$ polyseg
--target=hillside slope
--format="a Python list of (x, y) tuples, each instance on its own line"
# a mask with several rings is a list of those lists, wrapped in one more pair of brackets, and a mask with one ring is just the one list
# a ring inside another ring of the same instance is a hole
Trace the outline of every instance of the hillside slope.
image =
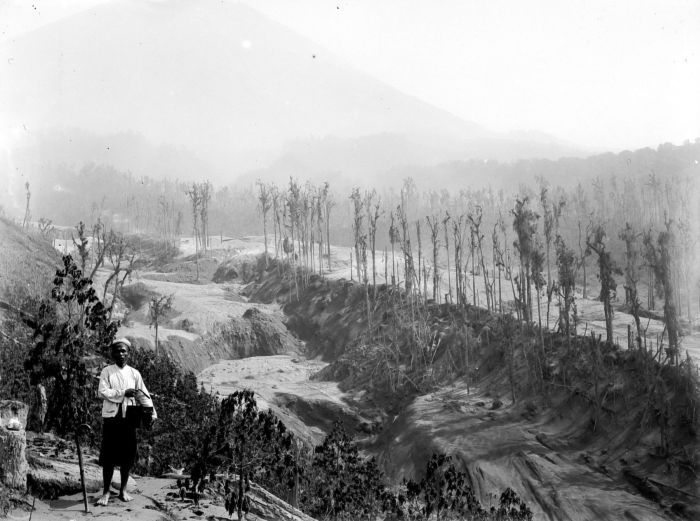
[[(697, 390), (679, 391), (684, 386), (670, 370), (653, 369), (666, 392), (662, 399), (645, 385), (640, 358), (635, 352), (611, 349), (601, 354), (605, 367), (601, 395), (594, 394), (587, 343), (577, 344), (577, 362), (565, 362), (567, 349), (554, 335), (547, 349), (547, 371), (559, 377), (551, 377), (550, 390), (542, 396), (531, 376), (533, 353), (523, 348), (530, 341), (513, 337), (512, 384), (507, 371), (507, 341), (496, 335), (500, 323), (473, 308), (463, 320), (461, 311), (444, 306), (432, 307), (418, 327), (430, 329), (427, 338), (441, 340), (428, 374), (409, 371), (413, 361), (399, 346), (408, 330), (392, 330), (396, 301), (387, 307), (375, 303), (374, 323), (381, 322), (376, 337), (368, 338), (363, 286), (342, 280), (326, 281), (313, 277), (299, 299), (288, 299), (290, 282), (272, 272), (246, 289), (252, 300), (283, 302), (289, 326), (308, 342), (312, 352), (332, 362), (314, 378), (340, 382), (340, 388), (349, 394), (363, 392), (365, 401), (390, 413), (379, 428), (379, 435), (364, 438), (366, 451), (377, 456), (388, 476), (395, 482), (403, 478), (418, 478), (431, 452), (452, 454), (469, 475), (470, 483), (484, 504), (489, 504), (493, 491), (511, 487), (532, 507), (537, 519), (561, 520), (674, 519), (697, 515), (697, 477), (692, 470), (700, 455), (696, 429), (686, 415), (698, 403)], [(668, 416), (661, 425), (647, 414), (650, 406)], [(397, 388), (403, 370), (409, 383)], [(466, 365), (460, 372), (465, 346), (468, 352)], [(560, 382), (562, 371), (569, 375), (565, 385)], [(671, 453), (664, 453), (664, 444), (673, 446)], [(598, 414), (595, 396), (601, 396)], [(381, 288), (380, 299), (389, 289)]]
[(60, 254), (53, 248), (50, 242), (35, 231), (26, 232), (4, 217), (0, 217), (0, 273), (0, 299), (13, 303), (28, 295), (39, 295), (44, 294), (57, 268), (61, 266)]

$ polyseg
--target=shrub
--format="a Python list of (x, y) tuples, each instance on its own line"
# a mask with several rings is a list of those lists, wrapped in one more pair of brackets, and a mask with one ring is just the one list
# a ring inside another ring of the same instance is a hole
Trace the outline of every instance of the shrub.
[[(239, 520), (246, 505), (247, 482), (252, 479), (267, 481), (280, 481), (288, 469), (294, 465), (295, 460), (292, 454), (293, 438), (284, 425), (270, 410), (263, 412), (258, 410), (253, 391), (245, 389), (233, 393), (222, 401), (218, 426), (217, 439), (220, 448), (217, 452), (224, 466), (239, 476), (237, 490), (231, 489), (227, 502), (229, 515), (237, 510)], [(201, 469), (201, 475), (206, 475), (205, 469)]]
[(180, 254), (179, 248), (171, 241), (136, 235), (130, 235), (126, 237), (129, 246), (137, 253), (137, 260), (134, 267), (151, 266), (157, 268), (161, 267), (174, 261), (176, 257)]
[(382, 482), (383, 477), (374, 459), (365, 459), (360, 457), (357, 446), (347, 434), (340, 422), (336, 422), (322, 444), (315, 448), (306, 490), (302, 498), (302, 509), (316, 518), (349, 519), (372, 518), (383, 509), (387, 493)]
[(145, 349), (134, 349), (129, 363), (140, 371), (152, 397), (159, 418), (152, 431), (141, 431), (140, 457), (135, 468), (136, 472), (158, 475), (168, 471), (169, 465), (192, 468), (199, 462), (212, 443), (220, 408), (217, 397), (210, 394), (197, 385), (196, 376), (191, 372), (184, 373), (179, 366), (167, 356)]
[(139, 309), (156, 294), (153, 291), (148, 289), (146, 285), (142, 282), (138, 282), (126, 286), (121, 289), (120, 295), (122, 299), (131, 309), (135, 310)]

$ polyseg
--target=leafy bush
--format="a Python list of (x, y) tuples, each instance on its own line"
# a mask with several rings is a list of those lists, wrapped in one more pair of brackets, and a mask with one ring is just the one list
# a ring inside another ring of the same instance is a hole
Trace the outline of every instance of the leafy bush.
[(25, 403), (30, 403), (32, 395), (30, 381), (30, 375), (24, 364), (27, 353), (26, 343), (18, 341), (18, 337), (26, 340), (22, 328), (15, 322), (8, 320), (3, 323), (3, 330), (8, 336), (0, 336), (0, 400), (7, 399), (19, 400)]
[(152, 431), (140, 431), (141, 441), (139, 448), (139, 458), (134, 471), (155, 475), (168, 472), (169, 466), (192, 468), (200, 461), (213, 441), (220, 408), (218, 399), (197, 385), (196, 377), (192, 372), (184, 373), (178, 365), (164, 354), (156, 355), (153, 351), (145, 349), (137, 349), (132, 352), (129, 364), (140, 371), (152, 397), (159, 417)]
[(96, 404), (94, 399), (97, 384), (95, 378), (94, 356), (110, 344), (119, 325), (108, 318), (108, 309), (100, 302), (90, 279), (86, 279), (69, 254), (63, 257), (64, 268), (57, 271), (50, 299), (43, 300), (32, 318), (27, 320), (32, 332), (34, 342), (25, 361), (25, 368), (30, 374), (33, 383), (45, 383), (48, 395), (56, 398), (49, 401), (47, 424), (54, 427), (59, 434), (74, 433), (81, 424), (90, 423), (95, 414)]
[[(293, 455), (293, 435), (287, 431), (285, 426), (270, 410), (263, 412), (258, 410), (253, 391), (247, 389), (233, 393), (222, 402), (217, 435), (218, 446), (217, 456), (223, 467), (238, 475), (237, 490), (231, 489), (227, 502), (229, 515), (236, 511), (240, 520), (246, 504), (247, 483), (253, 478), (263, 483), (273, 481), (279, 482), (284, 479), (286, 472), (296, 464)], [(205, 475), (205, 469), (201, 469), (200, 475)]]
[(143, 282), (136, 282), (136, 283), (125, 286), (121, 289), (120, 294), (121, 298), (131, 309), (135, 310), (139, 309), (156, 294), (153, 291), (149, 290)]
[(302, 509), (312, 516), (322, 519), (349, 519), (372, 518), (382, 511), (387, 493), (382, 482), (382, 475), (374, 459), (360, 458), (358, 448), (344, 430), (340, 422), (336, 422), (322, 444), (315, 448), (307, 486), (302, 497)]
[(532, 512), (513, 490), (508, 488), (501, 494), (498, 508), (493, 507), (488, 511), (483, 508), (470, 485), (466, 473), (457, 469), (450, 455), (434, 453), (427, 462), (424, 477), (418, 482), (404, 480), (395, 493), (389, 490), (384, 483), (384, 477), (373, 458), (362, 458), (356, 445), (344, 430), (341, 423), (336, 422), (322, 444), (315, 448), (313, 458), (305, 475), (301, 506), (302, 510), (312, 516), (322, 520), (389, 519), (419, 520), (440, 519), (474, 519), (500, 521), (532, 521)]
[(533, 515), (527, 504), (509, 487), (501, 494), (498, 508), (492, 507), (486, 512), (476, 497), (465, 472), (459, 471), (452, 461), (452, 457), (443, 453), (432, 454), (426, 465), (426, 472), (420, 482), (404, 481), (397, 495), (392, 515), (396, 519), (429, 520), (434, 515), (436, 519), (452, 519), (459, 520), (472, 519), (500, 521), (531, 521)]
[(131, 235), (126, 237), (129, 245), (137, 254), (137, 261), (135, 267), (150, 266), (157, 268), (161, 267), (174, 261), (176, 257), (180, 254), (180, 250), (173, 242), (166, 240), (138, 235)]
[(4, 485), (0, 484), (0, 517), (6, 517), (12, 505), (11, 502), (11, 495), (9, 490)]

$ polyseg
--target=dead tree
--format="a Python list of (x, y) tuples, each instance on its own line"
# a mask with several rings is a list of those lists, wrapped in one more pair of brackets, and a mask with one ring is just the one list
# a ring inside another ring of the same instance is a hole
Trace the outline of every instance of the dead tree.
[(542, 179), (540, 190), (540, 202), (543, 212), (543, 223), (545, 240), (547, 275), (547, 301), (546, 326), (549, 330), (549, 318), (552, 298), (554, 291), (552, 285), (550, 262), (550, 256), (551, 246), (555, 236), (558, 232), (558, 224), (565, 202), (562, 198), (557, 202), (550, 202), (547, 195), (548, 190), (544, 181)]
[(108, 289), (111, 282), (114, 282), (112, 301), (112, 305), (109, 314), (110, 320), (114, 310), (114, 304), (127, 278), (131, 275), (136, 254), (122, 234), (110, 231), (106, 246), (106, 252), (110, 262), (112, 272), (105, 283), (103, 294), (103, 302), (105, 302)]
[[(371, 251), (372, 261), (372, 271), (373, 269), (372, 279), (374, 296), (376, 297), (376, 242), (376, 238), (377, 224), (378, 220), (382, 214), (381, 207), (381, 198), (378, 198), (375, 189), (370, 192), (366, 192), (365, 197), (365, 206), (368, 213), (368, 225), (369, 243)], [(373, 200), (377, 196), (376, 202)]]
[(598, 225), (593, 231), (592, 238), (587, 239), (587, 248), (598, 256), (598, 262), (599, 272), (598, 276), (601, 286), (599, 298), (603, 303), (606, 327), (606, 339), (607, 343), (612, 344), (614, 339), (613, 332), (613, 317), (614, 311), (612, 307), (612, 299), (615, 294), (616, 288), (616, 282), (613, 275), (621, 273), (613, 261), (611, 255), (606, 246), (606, 236), (605, 231), (602, 225)]
[(160, 195), (158, 199), (158, 210), (159, 208), (157, 225), (161, 237), (170, 244), (174, 246), (175, 245), (176, 227), (175, 202), (167, 199), (165, 195)]
[(316, 218), (318, 241), (318, 257), (319, 275), (323, 275), (323, 255), (324, 251), (323, 244), (323, 224), (324, 220), (323, 203), (323, 189), (318, 189), (314, 201)]
[(457, 219), (452, 218), (452, 225), (454, 249), (455, 288), (456, 295), (458, 304), (462, 306), (466, 306), (466, 281), (464, 275), (463, 251), (464, 247), (464, 215), (460, 215)]
[(664, 320), (668, 338), (668, 354), (672, 365), (677, 365), (679, 356), (679, 326), (674, 294), (672, 258), (671, 253), (674, 246), (675, 238), (672, 221), (667, 219), (665, 224), (666, 229), (658, 233), (655, 245), (651, 232), (645, 233), (644, 238), (645, 254), (647, 261), (655, 276), (656, 284), (655, 289), (664, 300)]
[(73, 243), (78, 251), (81, 265), (81, 272), (89, 274), (88, 278), (93, 279), (96, 273), (103, 264), (108, 245), (108, 236), (99, 217), (92, 230), (92, 245), (85, 233), (85, 226), (82, 221), (75, 227), (78, 234), (78, 240), (71, 235)]
[(475, 279), (477, 270), (475, 262), (476, 239), (473, 226), (470, 223), (469, 248), (469, 257), (471, 265), (472, 298), (472, 303), (475, 308), (478, 305), (477, 300), (477, 293), (475, 285)]
[(626, 261), (624, 273), (625, 275), (625, 285), (624, 283), (626, 305), (628, 305), (635, 322), (636, 332), (636, 342), (637, 346), (641, 351), (642, 343), (642, 332), (640, 316), (641, 305), (638, 294), (638, 285), (641, 275), (640, 271), (641, 253), (637, 244), (641, 234), (635, 231), (629, 222), (619, 234), (620, 239), (624, 241), (625, 245), (625, 255)]
[(323, 197), (324, 214), (324, 218), (326, 229), (326, 242), (328, 267), (329, 271), (331, 269), (330, 230), (330, 217), (332, 208), (336, 205), (332, 195), (329, 190), (329, 184), (325, 182), (322, 193)]
[(392, 272), (391, 279), (393, 288), (396, 286), (396, 276), (395, 269), (396, 265), (395, 260), (395, 246), (399, 241), (399, 234), (398, 229), (395, 224), (394, 212), (392, 210), (390, 216), (389, 238), (391, 246), (392, 268)]
[(25, 212), (22, 225), (22, 229), (26, 230), (29, 226), (30, 221), (31, 217), (30, 206), (31, 193), (30, 189), (30, 185), (28, 181), (25, 182), (26, 196), (26, 203)]
[(267, 225), (267, 217), (272, 205), (272, 191), (270, 186), (258, 179), (256, 183), (258, 190), (258, 206), (262, 214), (264, 238), (265, 269), (267, 269), (268, 265), (268, 248)]
[(364, 227), (363, 223), (364, 219), (363, 205), (363, 201), (358, 187), (352, 189), (350, 197), (353, 204), (353, 222), (352, 226), (356, 264), (357, 281), (362, 281), (363, 279), (362, 273), (361, 252), (360, 250), (363, 237), (366, 242), (366, 234), (364, 234)]
[(279, 213), (280, 207), (285, 202), (281, 201), (281, 195), (276, 185), (272, 184), (270, 186), (271, 193), (270, 195), (272, 204), (273, 216), (273, 232), (274, 238), (275, 258), (277, 259), (279, 255), (279, 244), (282, 237), (282, 232)]
[(493, 306), (493, 301), (492, 288), (489, 281), (487, 268), (485, 262), (485, 257), (483, 251), (483, 243), (484, 235), (480, 232), (480, 227), (482, 223), (483, 213), (482, 207), (477, 205), (474, 211), (468, 215), (473, 239), (475, 242), (475, 246), (472, 251), (472, 269), (475, 270), (474, 261), (474, 249), (478, 252), (484, 284), (486, 299), (487, 310), (491, 311), (496, 306)]
[(406, 203), (402, 194), (402, 202), (397, 208), (397, 215), (401, 231), (400, 241), (402, 252), (404, 259), (404, 268), (405, 288), (407, 295), (412, 293), (415, 274), (409, 225), (405, 207)]
[(542, 337), (542, 326), (540, 297), (543, 289), (546, 289), (546, 281), (543, 275), (545, 260), (545, 256), (542, 252), (540, 240), (536, 240), (531, 254), (530, 267), (531, 271), (530, 278), (536, 289), (537, 301), (538, 323), (538, 328), (540, 332), (540, 337)]
[[(492, 261), (494, 268), (494, 279), (495, 279), (497, 270), (498, 295), (498, 312), (503, 314), (502, 297), (502, 271), (504, 267), (504, 253), (501, 247), (498, 232), (498, 228), (503, 225), (501, 216), (499, 214), (499, 219), (494, 226), (492, 233)], [(495, 286), (496, 280), (494, 282), (494, 299), (495, 297)], [(496, 309), (494, 301), (494, 310)]]
[[(415, 224), (416, 228), (416, 234), (418, 250), (418, 262), (417, 281), (418, 291), (420, 294), (421, 278), (424, 273), (422, 266), (424, 262), (422, 258), (422, 237), (421, 231), (420, 220), (416, 220)], [(424, 298), (428, 298), (425, 295), (425, 289), (424, 292)]]
[(200, 194), (200, 219), (201, 229), (202, 249), (205, 254), (210, 245), (209, 240), (210, 231), (209, 230), (209, 203), (211, 199), (212, 185), (208, 180), (200, 184), (199, 190)]
[(592, 227), (592, 221), (590, 217), (585, 229), (585, 235), (583, 232), (580, 219), (578, 222), (578, 236), (579, 256), (577, 264), (577, 269), (582, 269), (583, 275), (583, 282), (582, 295), (584, 299), (587, 298), (587, 277), (586, 260), (589, 254), (588, 249), (584, 247), (586, 239), (591, 235)]
[(190, 200), (191, 204), (193, 220), (193, 229), (195, 249), (196, 276), (196, 280), (199, 280), (199, 239), (200, 232), (199, 221), (201, 214), (202, 197), (199, 184), (193, 183), (187, 188), (186, 193)]
[(532, 322), (532, 313), (531, 280), (530, 278), (531, 270), (530, 266), (536, 231), (536, 224), (539, 216), (529, 208), (529, 198), (525, 197), (517, 200), (514, 208), (511, 212), (514, 218), (513, 227), (518, 239), (513, 244), (519, 254), (520, 260), (519, 288), (520, 303), (523, 313), (522, 319), (528, 323)]
[(162, 320), (172, 308), (174, 293), (166, 296), (154, 296), (150, 299), (149, 306), (149, 327), (155, 327), (155, 354), (158, 355), (159, 342), (158, 337), (159, 327)]
[(438, 265), (438, 257), (440, 244), (439, 233), (440, 232), (439, 225), (439, 221), (437, 216), (426, 216), (426, 221), (429, 227), (433, 252), (433, 286), (432, 297), (434, 302), (438, 303), (439, 278)]
[(570, 349), (571, 336), (574, 330), (571, 327), (571, 311), (574, 304), (575, 294), (574, 292), (576, 272), (575, 267), (575, 259), (573, 251), (567, 247), (563, 238), (558, 234), (555, 240), (556, 260), (558, 271), (558, 286), (562, 301), (562, 308), (560, 309), (559, 330), (563, 332), (567, 339), (567, 345)]
[(452, 292), (451, 271), (450, 262), (449, 239), (449, 228), (448, 223), (450, 220), (450, 215), (446, 212), (442, 222), (444, 230), (445, 244), (447, 264), (448, 284), (448, 299), (451, 304), (452, 301)]

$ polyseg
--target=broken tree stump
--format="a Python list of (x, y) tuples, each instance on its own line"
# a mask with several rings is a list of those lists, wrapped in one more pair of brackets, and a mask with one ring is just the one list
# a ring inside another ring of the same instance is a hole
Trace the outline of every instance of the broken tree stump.
[(28, 466), (26, 456), (26, 426), (28, 410), (27, 405), (19, 401), (3, 400), (0, 404), (0, 482), (8, 487), (22, 491), (26, 491)]

